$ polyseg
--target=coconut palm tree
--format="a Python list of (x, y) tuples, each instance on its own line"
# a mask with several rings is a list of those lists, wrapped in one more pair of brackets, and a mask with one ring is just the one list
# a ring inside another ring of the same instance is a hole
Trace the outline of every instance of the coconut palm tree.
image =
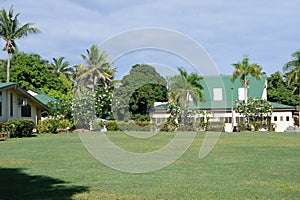
[(103, 86), (105, 87), (107, 86), (107, 82), (110, 82), (116, 70), (111, 68), (112, 63), (108, 62), (106, 62), (107, 55), (104, 51), (100, 53), (100, 52), (96, 45), (92, 45), (90, 49), (91, 50), (87, 50), (87, 55), (82, 55), (83, 60), (84, 58), (85, 64), (83, 65), (81, 70), (79, 70), (80, 74), (78, 78), (81, 83), (86, 82), (86, 83), (91, 82), (91, 86), (92, 92), (94, 92), (96, 88), (96, 87), (99, 83)]
[(180, 74), (181, 75), (174, 76), (169, 79), (170, 83), (169, 90), (168, 98), (169, 96), (169, 102), (173, 105), (178, 105), (182, 108), (183, 114), (183, 118), (181, 119), (183, 123), (188, 123), (189, 119), (188, 118), (188, 112), (189, 102), (192, 101), (196, 106), (198, 102), (199, 101), (203, 102), (204, 100), (203, 88), (200, 82), (202, 78), (202, 77), (195, 73), (192, 73), (188, 74), (184, 69), (179, 67), (178, 70)]
[(54, 63), (51, 63), (52, 69), (57, 76), (60, 76), (60, 74), (64, 74), (67, 78), (71, 78), (69, 77), (75, 72), (73, 68), (69, 66), (70, 64), (70, 63), (66, 61), (64, 62), (63, 63), (64, 57), (59, 57), (61, 58), (53, 58)]
[(235, 69), (231, 77), (231, 81), (233, 82), (234, 81), (238, 78), (240, 78), (241, 83), (244, 87), (244, 100), (245, 104), (247, 104), (248, 98), (248, 92), (247, 90), (251, 81), (247, 80), (247, 76), (251, 75), (252, 76), (256, 78), (257, 80), (261, 80), (261, 72), (262, 68), (257, 64), (255, 63), (249, 64), (249, 58), (246, 56), (245, 55), (242, 61), (243, 62), (237, 62), (239, 63), (232, 64), (235, 68)]
[(11, 54), (15, 52), (17, 48), (16, 45), (15, 40), (29, 35), (30, 34), (38, 33), (41, 31), (37, 28), (35, 28), (31, 26), (35, 24), (33, 23), (27, 23), (21, 26), (18, 17), (20, 13), (15, 14), (14, 16), (13, 10), (13, 6), (11, 6), (9, 12), (8, 12), (4, 9), (0, 10), (0, 38), (1, 38), (5, 41), (5, 45), (3, 49), (5, 52), (6, 50), (8, 54), (7, 63), (7, 82), (11, 81), (10, 80), (10, 64)]
[[(300, 95), (300, 60), (300, 50), (295, 52), (292, 55), (292, 60), (285, 64), (283, 68), (284, 71), (288, 71), (287, 75), (288, 85), (289, 86), (296, 85), (294, 92), (296, 92), (298, 85), (298, 93), (300, 98)], [(299, 112), (299, 127), (300, 125), (300, 110)]]

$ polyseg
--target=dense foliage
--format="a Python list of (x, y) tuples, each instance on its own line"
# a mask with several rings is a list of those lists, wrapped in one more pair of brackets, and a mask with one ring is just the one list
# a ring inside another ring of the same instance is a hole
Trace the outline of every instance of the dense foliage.
[(154, 105), (154, 102), (161, 101), (167, 101), (167, 97), (166, 80), (156, 72), (155, 68), (151, 66), (143, 64), (142, 65), (136, 64), (138, 65), (133, 66), (128, 75), (124, 76), (120, 82), (120, 87), (116, 88), (114, 92), (113, 105), (113, 110), (115, 117), (119, 120), (127, 120), (131, 119), (136, 120), (149, 120), (149, 112), (150, 108)]
[(80, 128), (89, 129), (92, 125), (93, 120), (97, 119), (96, 118), (95, 101), (96, 101), (95, 96), (92, 92), (88, 92), (83, 96), (74, 98), (72, 104), (72, 112), (76, 128)]
[[(72, 98), (72, 85), (70, 81), (62, 74), (58, 77), (52, 70), (52, 66), (46, 60), (42, 59), (40, 55), (34, 54), (28, 54), (23, 52), (19, 52), (14, 54), (11, 61), (11, 81), (16, 83), (25, 89), (33, 88), (37, 88), (55, 98), (59, 98), (64, 100), (68, 100)], [(4, 69), (7, 61), (3, 61), (2, 65), (0, 66), (1, 70), (0, 75), (0, 81), (4, 82), (6, 78), (6, 74)]]
[(268, 95), (268, 100), (271, 102), (275, 102), (283, 104), (295, 106), (300, 105), (300, 97), (296, 94), (294, 92), (294, 88), (296, 87), (289, 86), (288, 83), (287, 79), (285, 79), (279, 71), (278, 71), (273, 74), (271, 74), (268, 78), (268, 91), (267, 89)]
[(33, 130), (35, 127), (35, 122), (31, 119), (13, 119), (9, 120), (2, 125), (2, 129), (8, 134), (8, 137), (28, 137), (32, 135)]
[(249, 124), (253, 125), (255, 130), (258, 130), (259, 127), (263, 125), (270, 125), (272, 113), (272, 107), (270, 103), (266, 100), (262, 99), (249, 99), (247, 104), (243, 103), (245, 102), (236, 101), (234, 107), (235, 111), (239, 113), (244, 115), (246, 119), (246, 124), (244, 124), (250, 128)]

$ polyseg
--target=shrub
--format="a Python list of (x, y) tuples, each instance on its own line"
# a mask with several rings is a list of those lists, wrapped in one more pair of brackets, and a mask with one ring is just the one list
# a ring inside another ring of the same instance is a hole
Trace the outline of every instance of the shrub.
[(170, 132), (174, 132), (176, 129), (177, 128), (176, 125), (170, 122), (166, 122), (162, 124), (160, 131)]
[(217, 131), (217, 132), (219, 131), (223, 131), (225, 126), (225, 122), (224, 121), (220, 121), (218, 122), (209, 122), (207, 129), (207, 131)]
[(247, 126), (245, 122), (238, 122), (238, 130), (240, 131), (244, 131), (248, 130)]
[(179, 131), (195, 131), (196, 129), (195, 125), (193, 124), (186, 125), (184, 124), (185, 125), (180, 125), (178, 128)]
[(37, 127), (37, 131), (40, 133), (56, 133), (59, 126), (59, 121), (55, 119), (46, 119), (41, 121), (40, 121)]
[(198, 123), (200, 131), (201, 130), (207, 131), (207, 130), (209, 123), (210, 122), (205, 122), (203, 121)]
[(0, 122), (0, 132), (4, 131), (3, 128), (3, 126), (4, 122)]
[(151, 123), (147, 121), (129, 121), (127, 122), (118, 122), (119, 128), (124, 131), (150, 131), (154, 129), (155, 128), (155, 124), (153, 123)]
[(33, 120), (29, 119), (12, 119), (3, 124), (3, 129), (7, 132), (9, 137), (28, 137), (32, 135), (32, 132), (35, 127), (35, 123)]
[(102, 121), (95, 121), (94, 123), (93, 121), (92, 128), (94, 131), (99, 131), (103, 129), (104, 127), (104, 122)]
[(108, 131), (120, 131), (121, 130), (118, 125), (116, 121), (110, 120), (112, 121), (107, 121), (106, 123), (106, 127)]
[(71, 129), (74, 127), (74, 126), (72, 122), (68, 120), (62, 119), (63, 120), (59, 120), (58, 123), (58, 128), (61, 129), (67, 129), (68, 126), (70, 130)]

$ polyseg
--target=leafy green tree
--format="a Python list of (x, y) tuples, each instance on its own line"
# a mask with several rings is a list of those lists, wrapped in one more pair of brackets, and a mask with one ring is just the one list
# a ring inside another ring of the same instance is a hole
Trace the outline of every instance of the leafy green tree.
[(240, 62), (232, 64), (235, 68), (235, 69), (231, 77), (231, 80), (232, 82), (238, 78), (240, 78), (241, 83), (244, 87), (244, 95), (245, 103), (247, 104), (248, 97), (248, 93), (247, 90), (250, 84), (249, 80), (247, 80), (247, 76), (251, 75), (252, 76), (256, 78), (257, 80), (261, 80), (261, 72), (262, 68), (257, 64), (255, 63), (249, 64), (249, 58), (246, 56), (245, 55), (242, 61), (243, 62)]
[(97, 87), (96, 92), (96, 101), (95, 105), (96, 113), (97, 117), (99, 117), (103, 119), (111, 119), (113, 118), (112, 111), (112, 102), (114, 87), (114, 80), (112, 83), (107, 85), (107, 87), (99, 86)]
[[(13, 56), (11, 60), (12, 65), (11, 70), (11, 80), (15, 82), (23, 88), (26, 89), (34, 88), (39, 89), (44, 92), (55, 98), (59, 98), (63, 100), (72, 100), (72, 84), (70, 80), (68, 80), (62, 73), (59, 77), (50, 70), (52, 70), (51, 66), (47, 61), (42, 59), (39, 55), (35, 54), (27, 54), (23, 52), (16, 52)], [(0, 81), (4, 81), (6, 74), (4, 73), (0, 73)], [(5, 64), (6, 60), (1, 67), (3, 68)]]
[(24, 37), (30, 34), (40, 33), (40, 29), (32, 27), (33, 23), (25, 23), (24, 25), (20, 25), (20, 21), (19, 21), (18, 17), (21, 13), (14, 14), (13, 10), (13, 6), (11, 6), (8, 13), (5, 9), (1, 9), (0, 12), (0, 39), (1, 37), (5, 41), (5, 45), (3, 49), (3, 50), (7, 52), (8, 55), (7, 60), (7, 82), (10, 82), (10, 64), (11, 54), (15, 52), (17, 47), (15, 41), (16, 40)]
[(76, 127), (76, 128), (81, 129), (79, 128), (89, 129), (91, 128), (93, 120), (97, 119), (96, 118), (95, 101), (96, 101), (95, 96), (95, 94), (90, 91), (84, 95), (80, 97), (74, 97), (73, 101), (72, 102), (72, 114), (74, 119), (74, 123)]
[(270, 103), (266, 100), (262, 99), (249, 99), (248, 103), (246, 104), (242, 102), (238, 101), (235, 102), (234, 109), (237, 112), (244, 115), (247, 119), (247, 122), (251, 123), (249, 124), (254, 124), (260, 122), (260, 124), (266, 123), (264, 124), (268, 125), (266, 124), (270, 123), (272, 114), (272, 107)]
[(287, 81), (283, 78), (282, 74), (278, 71), (269, 76), (268, 79), (268, 88), (267, 92), (268, 97), (268, 101), (273, 102), (294, 106), (299, 105), (300, 99), (300, 97), (297, 95), (293, 93), (293, 89), (290, 85), (289, 87)]
[(120, 86), (116, 88), (114, 92), (113, 103), (113, 110), (116, 119), (121, 120), (127, 120), (131, 119), (138, 120), (149, 120), (149, 111), (152, 106), (154, 106), (154, 102), (161, 101), (167, 101), (166, 80), (156, 72), (155, 68), (149, 65), (143, 64), (137, 64), (132, 67), (129, 74), (123, 77), (120, 81)]
[(92, 45), (90, 49), (91, 50), (87, 50), (87, 55), (82, 55), (82, 57), (85, 62), (85, 64), (80, 66), (79, 70), (78, 71), (79, 75), (77, 76), (77, 80), (80, 87), (84, 85), (90, 85), (92, 93), (93, 92), (97, 91), (96, 90), (97, 85), (101, 84), (102, 86), (106, 87), (108, 82), (110, 82), (116, 70), (111, 68), (112, 63), (106, 61), (107, 55), (104, 51), (102, 52), (101, 53), (96, 45)]

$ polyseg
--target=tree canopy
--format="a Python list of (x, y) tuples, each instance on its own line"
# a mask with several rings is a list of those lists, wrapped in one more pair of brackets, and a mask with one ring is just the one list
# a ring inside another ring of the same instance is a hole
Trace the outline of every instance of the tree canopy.
[[(12, 66), (11, 69), (11, 80), (21, 86), (22, 88), (27, 89), (34, 88), (39, 89), (53, 97), (62, 99), (67, 100), (72, 98), (72, 85), (70, 81), (63, 75), (57, 76), (52, 70), (52, 68), (48, 61), (43, 59), (39, 55), (35, 54), (27, 54), (23, 52), (19, 52), (14, 54), (11, 61)], [(3, 63), (1, 66), (0, 80), (2, 83), (5, 79), (6, 75), (4, 68), (7, 61), (3, 61)]]
[(269, 101), (284, 104), (289, 105), (296, 106), (300, 104), (300, 97), (297, 95), (293, 93), (293, 87), (289, 86), (286, 79), (283, 76), (279, 71), (277, 71), (269, 76), (268, 79), (268, 91), (267, 89), (268, 99)]
[(156, 72), (155, 68), (149, 65), (143, 64), (137, 64), (132, 67), (129, 74), (123, 77), (120, 82), (120, 86), (116, 89), (114, 93), (113, 106), (114, 112), (120, 120), (127, 120), (131, 119), (144, 120), (149, 120), (149, 111), (156, 101), (167, 101), (167, 91), (166, 87), (167, 83), (165, 79)]

